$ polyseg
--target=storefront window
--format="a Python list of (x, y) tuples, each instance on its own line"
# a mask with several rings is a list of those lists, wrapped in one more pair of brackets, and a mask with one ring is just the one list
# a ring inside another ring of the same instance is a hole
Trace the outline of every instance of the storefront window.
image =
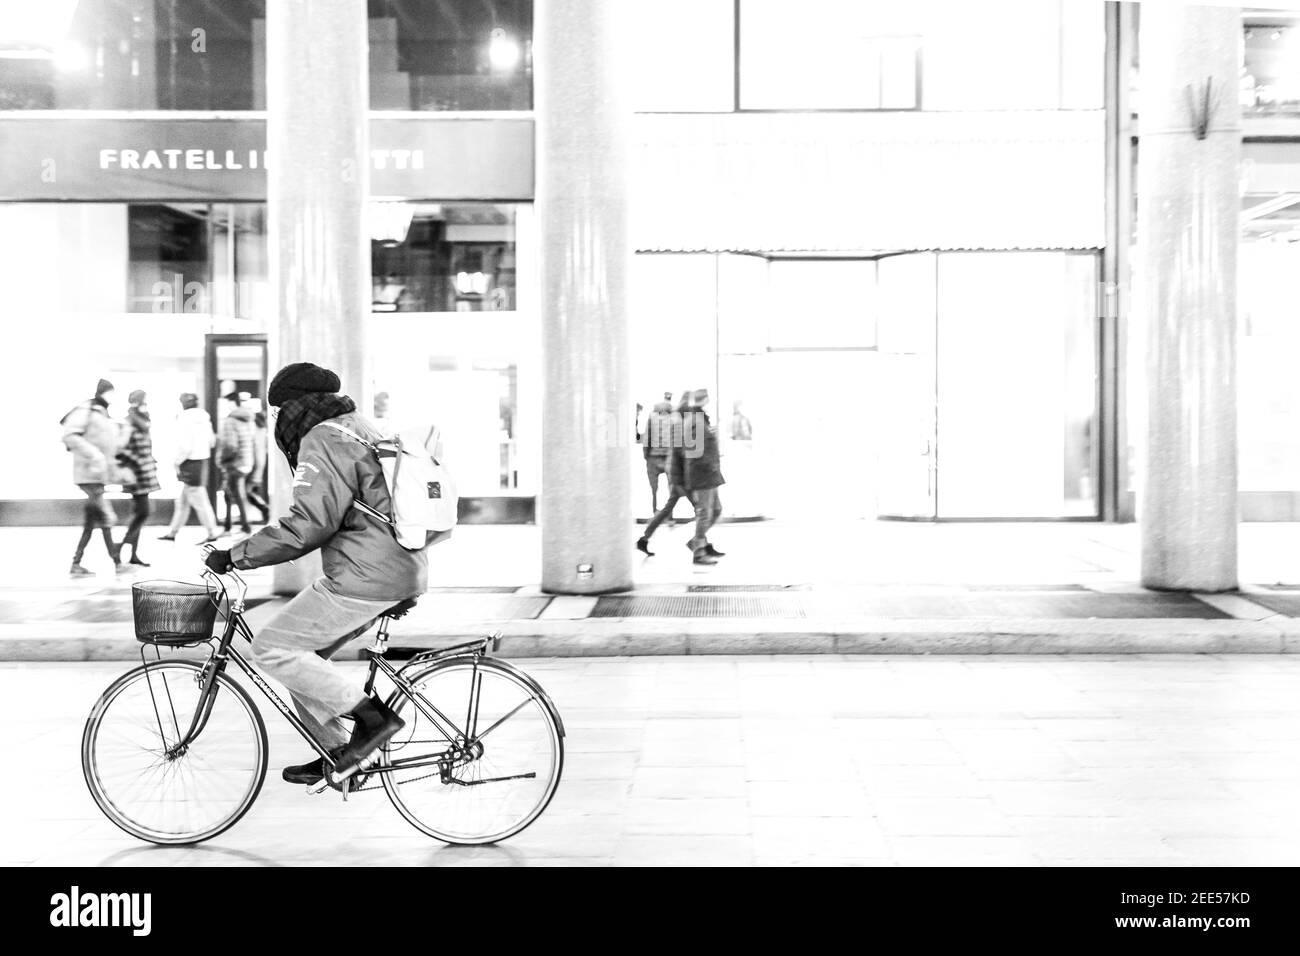
[(1245, 16), (1244, 23), (1243, 63), (1240, 74), (1239, 97), (1243, 111), (1248, 114), (1300, 113), (1300, 19), (1280, 13), (1262, 16)]
[(0, 109), (203, 110), (246, 110), (255, 108), (255, 60), (263, 60), (265, 0), (106, 0), (78, 3), (73, 0), (43, 0), (33, 3), (9, 3), (0, 11)]
[(268, 307), (265, 208), (262, 204), (130, 204), (127, 213), (129, 262), (126, 312), (217, 314), (241, 318), (263, 318)]
[(515, 207), (480, 203), (449, 204), (432, 203), (373, 202), (370, 209), (371, 220), (373, 291), (372, 308), (374, 312), (420, 312), (511, 311), (516, 310)]
[(916, 35), (891, 35), (891, 24), (882, 22), (873, 5), (844, 0), (813, 0), (795, 6), (778, 0), (742, 0), (740, 23), (740, 104), (742, 109), (847, 109), (862, 110), (919, 108), (920, 37)]
[(423, 0), (370, 0), (370, 96), (372, 109), (474, 111), (527, 110), (532, 108), (532, 0), (444, 0), (434, 3)]
[[(266, 108), (266, 0), (40, 0), (34, 3), (6, 3), (0, 11), (0, 110), (260, 110)], [(382, 110), (529, 110), (532, 105), (532, 0), (369, 0), (370, 108)]]

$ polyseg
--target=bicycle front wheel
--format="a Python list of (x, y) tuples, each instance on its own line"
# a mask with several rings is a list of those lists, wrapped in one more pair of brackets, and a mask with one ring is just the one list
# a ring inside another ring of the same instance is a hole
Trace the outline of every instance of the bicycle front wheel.
[(407, 724), (380, 753), (380, 776), (393, 804), (406, 820), (426, 834), (455, 845), (496, 843), (520, 832), (540, 816), (556, 791), (563, 766), (563, 728), (545, 692), (525, 675), (498, 661), (458, 659), (438, 663), (408, 676), (421, 699), (415, 702), (400, 691), (390, 703)]
[(264, 723), (246, 691), (224, 674), (218, 675), (200, 732), (183, 748), (178, 745), (189, 731), (196, 711), (202, 706), (202, 667), (190, 661), (168, 661), (144, 665), (123, 675), (104, 692), (87, 720), (82, 743), (83, 772), (94, 800), (114, 824), (139, 839), (163, 845), (192, 844), (217, 836), (238, 821), (252, 805), (264, 782), (269, 757)]

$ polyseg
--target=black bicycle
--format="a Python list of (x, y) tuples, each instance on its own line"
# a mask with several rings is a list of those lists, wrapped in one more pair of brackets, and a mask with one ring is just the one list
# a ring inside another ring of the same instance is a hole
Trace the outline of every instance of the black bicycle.
[[(343, 796), (382, 788), (403, 817), (424, 834), (452, 844), (492, 844), (519, 833), (542, 814), (557, 789), (563, 766), (564, 727), (552, 701), (536, 681), (509, 663), (489, 656), (499, 645), (500, 632), (476, 641), (419, 653), (397, 666), (387, 657), (388, 626), (416, 603), (405, 600), (382, 614), (369, 657), (365, 693), (370, 694), (380, 673), (393, 685), (385, 702), (407, 722), (399, 734), (372, 754), (352, 776), (340, 777), (327, 749), (232, 644), (236, 633), (251, 642), (254, 636), (244, 617), (247, 584), (233, 571), (238, 593), (230, 596), (221, 577), (206, 571), (202, 583), (142, 582), (133, 586), (133, 610), (142, 663), (109, 685), (87, 719), (82, 742), (83, 773), (96, 803), (114, 824), (139, 839), (164, 845), (193, 844), (215, 837), (235, 824), (251, 808), (265, 780), (268, 764), (267, 728), (250, 694), (225, 671), (232, 660), (325, 761), (327, 776), (308, 791), (342, 790)], [(205, 644), (212, 650), (205, 660), (162, 658), (160, 647), (193, 647)], [(225, 619), (219, 636), (214, 634), (219, 612)]]

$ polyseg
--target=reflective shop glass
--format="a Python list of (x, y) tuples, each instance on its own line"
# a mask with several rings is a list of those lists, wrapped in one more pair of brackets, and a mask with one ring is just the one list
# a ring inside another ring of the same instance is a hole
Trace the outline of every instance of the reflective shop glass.
[(369, 209), (371, 220), (373, 294), (372, 312), (507, 312), (516, 310), (516, 211), (513, 206), (482, 203), (445, 204), (441, 203), (371, 202)]
[(859, 0), (805, 0), (797, 5), (782, 0), (739, 0), (739, 103), (741, 110), (915, 110), (1102, 109), (1105, 32), (1103, 4), (1073, 0), (993, 0), (978, 4), (960, 0), (913, 0), (899, 4), (864, 3)]
[[(0, 5), (0, 109), (193, 110), (261, 110), (266, 108), (266, 0), (43, 0)], [(532, 103), (532, 0), (369, 0), (370, 92), (373, 110), (530, 110)]]
[(1239, 80), (1239, 98), (1244, 114), (1300, 114), (1300, 17), (1278, 11), (1248, 15), (1243, 18), (1243, 56)]

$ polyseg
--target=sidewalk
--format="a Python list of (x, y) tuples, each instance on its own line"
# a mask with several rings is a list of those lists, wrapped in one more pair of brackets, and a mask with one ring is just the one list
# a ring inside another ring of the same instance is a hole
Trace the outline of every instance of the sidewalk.
[[(727, 557), (714, 567), (695, 567), (685, 546), (690, 527), (665, 528), (653, 539), (654, 558), (635, 557), (635, 591), (600, 598), (544, 595), (540, 590), (540, 532), (536, 526), (468, 526), (430, 553), (430, 592), (410, 615), (393, 626), (394, 649), (415, 649), (470, 639), (499, 627), (504, 632), (501, 655), (515, 657), (730, 654), (1281, 653), (1300, 651), (1300, 524), (1243, 524), (1240, 531), (1240, 591), (1220, 596), (1151, 592), (1139, 587), (1139, 527), (1080, 523), (924, 524), (861, 521), (811, 527), (773, 521), (721, 525), (714, 538)], [(65, 569), (77, 532), (74, 528), (0, 528), (0, 660), (138, 660), (140, 648), (131, 629), (130, 583), (155, 578), (197, 579), (199, 530), (189, 528), (178, 545), (156, 540), (162, 528), (147, 528), (143, 554), (153, 567), (115, 578), (105, 555), (92, 549), (85, 563), (97, 577), (70, 581)], [(284, 602), (271, 596), (269, 570), (250, 573), (250, 620), (256, 628)]]

